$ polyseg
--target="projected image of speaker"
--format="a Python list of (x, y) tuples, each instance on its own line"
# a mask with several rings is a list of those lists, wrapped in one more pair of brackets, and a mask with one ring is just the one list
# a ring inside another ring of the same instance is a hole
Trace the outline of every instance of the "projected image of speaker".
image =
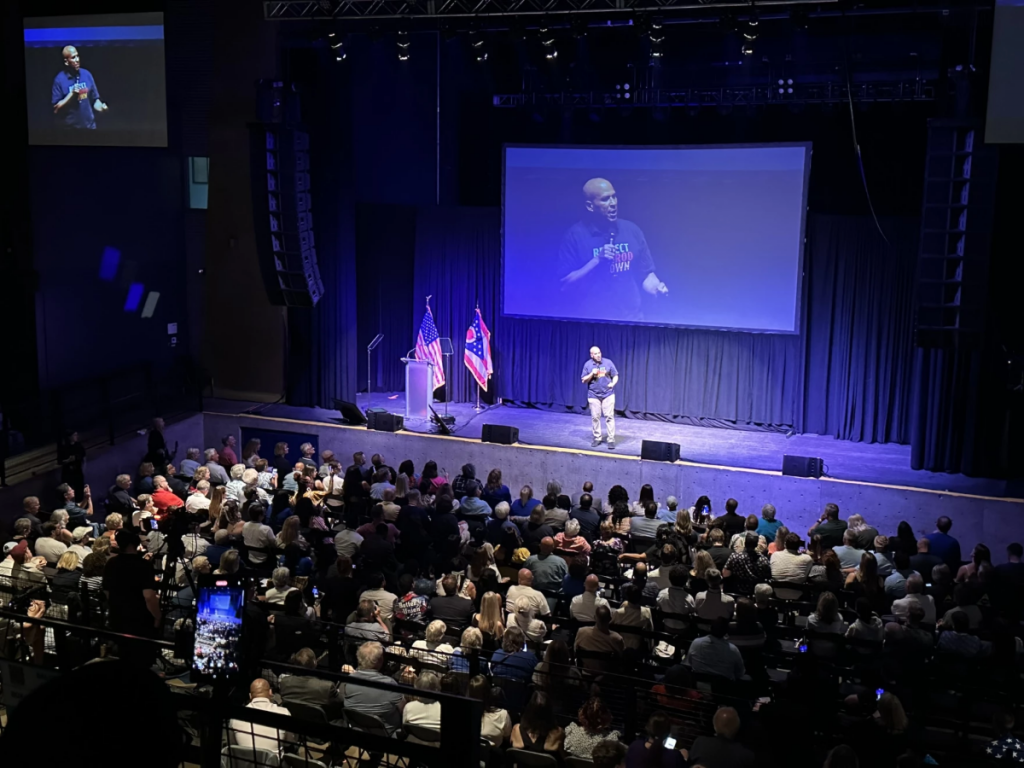
[(404, 429), (404, 418), (399, 414), (391, 413), (382, 408), (370, 408), (367, 412), (367, 427), (371, 430), (390, 432), (396, 432)]
[(511, 445), (519, 442), (519, 429), (516, 427), (501, 425), (484, 424), (482, 430), (481, 442)]
[(788, 476), (819, 478), (823, 475), (823, 461), (821, 458), (797, 456), (784, 455), (783, 459), (782, 474)]
[(679, 444), (655, 441), (643, 440), (641, 450), (641, 459), (645, 460), (673, 462), (678, 460), (680, 456), (680, 448)]
[(367, 419), (359, 408), (353, 403), (335, 398), (333, 402), (336, 410), (340, 412), (344, 421), (349, 424), (354, 425), (362, 425), (367, 423)]

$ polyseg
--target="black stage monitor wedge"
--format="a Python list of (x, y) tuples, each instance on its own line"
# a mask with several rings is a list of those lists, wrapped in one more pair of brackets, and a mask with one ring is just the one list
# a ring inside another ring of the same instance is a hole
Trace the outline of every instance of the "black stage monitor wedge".
[(404, 418), (399, 414), (394, 414), (389, 412), (382, 408), (371, 408), (367, 410), (368, 425), (368, 429), (377, 431), (394, 432), (401, 431), (404, 427)]
[(353, 403), (338, 399), (334, 399), (334, 403), (335, 409), (341, 413), (343, 420), (352, 425), (359, 425), (366, 424), (367, 420), (359, 408)]
[(783, 459), (782, 474), (788, 476), (821, 478), (822, 472), (823, 462), (821, 458), (797, 456), (784, 455)]
[(678, 444), (655, 441), (643, 440), (641, 450), (641, 459), (646, 460), (674, 462), (680, 459), (680, 447)]
[(484, 424), (482, 429), (481, 442), (511, 445), (519, 442), (519, 429), (516, 427), (501, 425)]

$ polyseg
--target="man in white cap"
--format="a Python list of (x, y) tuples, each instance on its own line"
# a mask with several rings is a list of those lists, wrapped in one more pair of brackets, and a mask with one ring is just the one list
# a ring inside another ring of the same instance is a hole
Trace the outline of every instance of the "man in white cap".
[(79, 569), (83, 568), (84, 560), (87, 555), (92, 553), (92, 528), (88, 526), (81, 526), (76, 528), (72, 532), (72, 543), (68, 550), (78, 555), (79, 559)]

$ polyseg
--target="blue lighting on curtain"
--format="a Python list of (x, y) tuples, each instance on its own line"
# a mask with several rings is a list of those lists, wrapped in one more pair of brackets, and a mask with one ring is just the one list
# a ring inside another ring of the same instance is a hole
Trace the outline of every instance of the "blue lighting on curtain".
[(129, 288), (124, 307), (124, 312), (133, 312), (137, 311), (144, 292), (144, 284), (140, 283), (132, 283)]
[(108, 246), (104, 248), (102, 256), (99, 275), (102, 280), (110, 282), (114, 280), (116, 276), (120, 262), (121, 254), (119, 250), (112, 247)]

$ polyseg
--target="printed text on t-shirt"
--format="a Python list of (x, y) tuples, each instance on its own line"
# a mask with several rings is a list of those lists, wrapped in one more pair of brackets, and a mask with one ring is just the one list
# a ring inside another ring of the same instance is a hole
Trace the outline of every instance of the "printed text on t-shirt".
[[(609, 272), (613, 274), (629, 271), (631, 263), (634, 256), (627, 243), (614, 243), (609, 245), (617, 251), (614, 258), (609, 261)], [(592, 249), (594, 257), (600, 258), (607, 246), (603, 245), (600, 247)]]

